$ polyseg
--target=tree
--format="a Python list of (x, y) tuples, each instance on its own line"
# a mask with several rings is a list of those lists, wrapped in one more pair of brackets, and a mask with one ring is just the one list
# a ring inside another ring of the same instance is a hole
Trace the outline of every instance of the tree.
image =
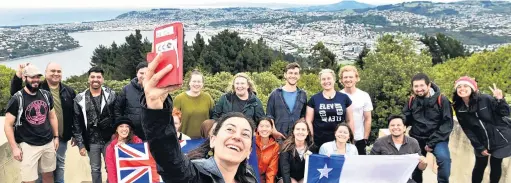
[(15, 72), (16, 71), (12, 69), (7, 67), (4, 65), (0, 65), (0, 86), (4, 86), (2, 87), (0, 87), (0, 116), (4, 116), (7, 104), (11, 96), (10, 94), (10, 90), (9, 85), (10, 87), (10, 82)]
[(269, 71), (279, 78), (279, 79), (283, 79), (283, 74), (285, 73), (285, 69), (288, 63), (288, 62), (280, 60), (276, 60), (278, 61), (273, 62), (269, 69)]
[(416, 48), (412, 40), (399, 36), (386, 35), (378, 39), (376, 51), (370, 52), (365, 58), (364, 70), (360, 71), (362, 80), (359, 85), (361, 89), (367, 91), (371, 97), (375, 109), (373, 114), (372, 133), (372, 141), (376, 136), (377, 130), (381, 128), (387, 128), (387, 124), (385, 120), (390, 114), (400, 114), (403, 105), (405, 105), (410, 94), (410, 78), (417, 73), (431, 69), (431, 57), (425, 52), (418, 53), (414, 52)]
[(436, 36), (431, 36), (425, 35), (419, 40), (429, 48), (429, 51), (432, 57), (432, 64), (435, 65), (441, 63), (443, 63), (449, 59), (460, 57), (465, 57), (471, 55), (464, 47), (461, 42), (453, 38), (441, 33), (437, 33)]
[(511, 93), (511, 46), (506, 46), (492, 52), (488, 52), (478, 53), (466, 58), (460, 57), (451, 60), (442, 64), (435, 65), (433, 69), (428, 73), (443, 90), (445, 95), (452, 96), (453, 88), (453, 82), (462, 76), (466, 75), (475, 78), (478, 83), (480, 91), (491, 95), (491, 91), (487, 88), (495, 83), (499, 89), (503, 90), (504, 93)]
[(355, 65), (362, 70), (364, 69), (364, 57), (366, 57), (370, 50), (365, 43), (361, 52), (360, 52), (355, 62)]
[[(99, 47), (95, 49), (91, 58), (91, 66), (97, 66), (103, 68), (105, 72), (105, 79), (121, 80), (134, 78), (136, 75), (135, 70), (137, 65), (141, 62), (145, 62), (146, 54), (151, 51), (152, 43), (146, 39), (142, 43), (142, 35), (140, 34), (140, 30), (136, 30), (135, 34), (131, 34), (125, 38), (127, 42), (118, 46), (114, 41), (109, 48), (103, 45), (99, 45)], [(131, 72), (125, 72), (127, 71), (133, 71)]]
[(326, 68), (335, 69), (336, 65), (337, 65), (336, 60), (336, 55), (334, 54), (326, 48), (322, 42), (319, 42), (311, 48), (312, 55), (311, 58), (312, 63), (313, 67), (322, 68)]

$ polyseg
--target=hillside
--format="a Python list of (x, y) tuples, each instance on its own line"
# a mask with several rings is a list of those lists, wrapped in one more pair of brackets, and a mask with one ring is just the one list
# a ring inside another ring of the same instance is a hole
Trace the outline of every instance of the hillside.
[(346, 0), (334, 4), (322, 5), (312, 6), (293, 8), (288, 8), (283, 10), (285, 10), (295, 12), (320, 12), (337, 11), (355, 9), (362, 9), (374, 7), (373, 5), (363, 3), (351, 0)]

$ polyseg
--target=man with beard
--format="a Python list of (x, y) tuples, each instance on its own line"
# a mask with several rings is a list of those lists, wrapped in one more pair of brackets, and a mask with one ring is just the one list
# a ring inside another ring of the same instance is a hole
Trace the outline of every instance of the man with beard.
[[(406, 128), (404, 124), (404, 117), (397, 115), (391, 115), (387, 121), (389, 125), (389, 130), (391, 133), (391, 135), (385, 136), (377, 139), (373, 146), (371, 150), (370, 155), (397, 155), (416, 154), (420, 155), (421, 151), (419, 144), (416, 139), (409, 137), (404, 135)], [(421, 155), (420, 158), (419, 163), (416, 170), (421, 172), (427, 167), (427, 163), (425, 157)], [(413, 179), (409, 179), (408, 183), (413, 183)]]
[[(405, 125), (412, 127), (409, 134), (418, 141), (421, 149), (421, 155), (426, 156), (427, 152), (431, 152), (435, 156), (439, 167), (438, 170), (437, 179), (439, 183), (448, 183), (449, 181), (451, 166), (451, 160), (448, 145), (449, 137), (453, 127), (453, 120), (451, 106), (450, 102), (447, 97), (443, 96), (438, 86), (431, 82), (428, 76), (422, 73), (418, 73), (412, 78), (411, 82), (413, 94), (403, 108), (403, 113), (405, 117)], [(413, 180), (419, 183), (422, 183), (422, 171), (415, 171), (413, 175)]]
[(296, 63), (291, 63), (286, 66), (284, 73), (284, 78), (286, 82), (284, 86), (276, 89), (270, 94), (267, 104), (267, 116), (274, 120), (274, 125), (272, 133), (274, 137), (279, 138), (284, 138), (292, 132), (292, 128), (295, 122), (299, 119), (305, 116), (307, 99), (307, 95), (305, 91), (297, 87), (297, 83), (300, 78), (300, 65)]
[(114, 119), (114, 108), (116, 95), (113, 90), (102, 85), (104, 81), (103, 75), (104, 71), (98, 67), (93, 67), (88, 72), (88, 76), (89, 88), (83, 92), (78, 94), (74, 100), (75, 101), (74, 108), (75, 115), (74, 120), (74, 129), (73, 131), (74, 137), (79, 148), (80, 155), (85, 156), (87, 152), (90, 160), (92, 179), (93, 183), (101, 183), (102, 179), (101, 170), (101, 154), (105, 155), (105, 145), (111, 138), (114, 131), (112, 127)]
[(348, 95), (352, 101), (353, 114), (354, 124), (354, 135), (355, 145), (357, 148), (359, 155), (366, 155), (366, 146), (370, 144), (368, 144), (368, 139), (370, 135), (371, 129), (371, 111), (373, 110), (373, 106), (369, 94), (366, 92), (357, 88), (356, 85), (360, 80), (360, 78), (356, 67), (349, 65), (341, 68), (339, 72), (340, 83), (345, 87), (340, 92)]
[[(45, 72), (45, 79), (41, 85), (41, 88), (50, 92), (54, 101), (54, 108), (58, 121), (59, 143), (59, 147), (57, 150), (57, 162), (56, 169), (54, 173), (54, 178), (56, 183), (63, 183), (64, 181), (65, 157), (67, 149), (67, 143), (72, 137), (72, 128), (74, 112), (73, 109), (73, 100), (76, 95), (75, 91), (70, 87), (62, 83), (62, 70), (60, 65), (51, 61), (47, 66)], [(19, 65), (19, 68), (11, 82), (11, 95), (22, 89), (22, 85), (24, 78), (22, 78), (22, 70), (30, 64), (26, 63)], [(74, 145), (74, 140), (72, 140), (72, 145)], [(39, 178), (38, 182), (40, 182)]]
[(55, 154), (59, 144), (59, 139), (58, 122), (54, 107), (53, 97), (48, 91), (40, 89), (40, 78), (42, 74), (35, 66), (27, 65), (22, 72), (25, 79), (25, 87), (14, 94), (9, 101), (7, 107), (4, 128), (7, 139), (12, 151), (13, 158), (20, 162), (21, 181), (26, 182), (34, 182), (39, 178), (38, 171), (42, 172), (42, 179), (43, 183), (51, 183), (54, 181), (53, 172), (56, 167), (56, 158)]
[(116, 97), (115, 112), (115, 117), (125, 116), (129, 118), (132, 122), (134, 126), (133, 125), (133, 130), (134, 134), (140, 138), (145, 141), (146, 140), (145, 135), (142, 128), (141, 119), (141, 111), (140, 98), (144, 92), (142, 83), (144, 74), (147, 70), (147, 62), (140, 62), (135, 69), (137, 73), (135, 78), (131, 80), (131, 81), (128, 85), (124, 86), (120, 94)]

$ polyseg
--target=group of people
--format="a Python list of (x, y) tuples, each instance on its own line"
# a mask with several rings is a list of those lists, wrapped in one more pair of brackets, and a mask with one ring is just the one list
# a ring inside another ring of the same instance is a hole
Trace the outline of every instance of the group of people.
[[(209, 94), (203, 91), (204, 77), (199, 71), (193, 71), (187, 84), (188, 90), (172, 99), (169, 94), (182, 86), (157, 87), (157, 82), (173, 68), (169, 66), (156, 73), (161, 56), (157, 56), (150, 64), (143, 62), (136, 67), (137, 76), (118, 93), (104, 85), (103, 70), (95, 66), (88, 71), (89, 88), (78, 94), (70, 87), (62, 83), (62, 69), (57, 63), (51, 63), (46, 67), (45, 80), (41, 82), (42, 73), (34, 66), (29, 64), (21, 64), (11, 83), (11, 98), (6, 109), (5, 132), (15, 159), (21, 162), (21, 176), (23, 182), (35, 182), (38, 178), (44, 182), (64, 182), (64, 170), (65, 154), (69, 139), (72, 146), (78, 146), (80, 154), (89, 156), (93, 183), (101, 183), (101, 159), (103, 154), (110, 183), (117, 181), (114, 148), (119, 144), (148, 142), (152, 154), (158, 166), (158, 171), (164, 182), (224, 182), (228, 183), (263, 182), (303, 183), (306, 157), (312, 153), (350, 156), (366, 154), (371, 128), (371, 113), (373, 107), (370, 95), (356, 87), (360, 79), (357, 69), (352, 66), (343, 66), (337, 76), (333, 70), (323, 69), (319, 74), (319, 80), (322, 90), (308, 98), (306, 91), (297, 87), (301, 69), (297, 63), (289, 63), (283, 71), (284, 86), (273, 90), (269, 97), (265, 111), (257, 93), (255, 84), (247, 74), (237, 73), (227, 91), (216, 103)], [(481, 182), (489, 157), (491, 168), (490, 178), (492, 183), (500, 180), (502, 159), (511, 156), (511, 130), (510, 109), (504, 98), (502, 91), (495, 86), (491, 88), (493, 96), (480, 93), (475, 80), (468, 77), (462, 77), (455, 82), (452, 103), (425, 74), (417, 74), (411, 80), (412, 95), (399, 115), (391, 115), (387, 120), (391, 135), (377, 139), (369, 154), (374, 155), (389, 155), (420, 154), (421, 158), (409, 182), (422, 182), (422, 172), (427, 166), (424, 156), (429, 152), (436, 156), (438, 166), (438, 182), (449, 182), (451, 160), (448, 145), (450, 134), (453, 128), (453, 108), (461, 126), (473, 145), (476, 159), (472, 177), (473, 182)], [(181, 151), (180, 140), (207, 138), (203, 145), (185, 155)], [(252, 148), (256, 148), (259, 176), (247, 163)], [(336, 92), (335, 87), (339, 81), (344, 89)], [(412, 126), (409, 136), (405, 135), (408, 126)]]

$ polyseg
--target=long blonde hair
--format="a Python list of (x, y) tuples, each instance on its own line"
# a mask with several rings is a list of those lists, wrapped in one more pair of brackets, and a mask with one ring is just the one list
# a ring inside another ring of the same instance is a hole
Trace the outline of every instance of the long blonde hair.
[(236, 78), (240, 78), (238, 77), (244, 78), (246, 79), (249, 86), (248, 91), (250, 93), (257, 93), (256, 87), (253, 81), (249, 76), (248, 74), (244, 73), (237, 73), (233, 78), (231, 82), (231, 83), (230, 87), (226, 88), (227, 92), (231, 92), (234, 93), (235, 89), (234, 83)]

